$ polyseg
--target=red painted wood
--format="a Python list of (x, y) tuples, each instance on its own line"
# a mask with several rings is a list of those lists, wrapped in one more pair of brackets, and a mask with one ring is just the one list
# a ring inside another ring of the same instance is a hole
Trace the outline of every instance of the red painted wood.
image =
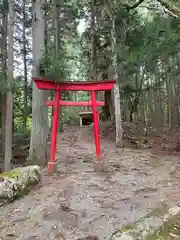
[[(59, 102), (59, 106), (92, 106), (92, 101), (84, 102), (78, 102), (66, 101), (60, 100)], [(47, 101), (45, 105), (48, 106), (54, 106), (54, 102), (56, 101), (52, 100), (51, 101)], [(98, 101), (96, 101), (96, 106), (104, 106), (104, 102)]]
[(99, 91), (110, 90), (113, 88), (115, 81), (115, 80), (102, 81), (90, 82), (85, 82), (81, 81), (77, 82), (63, 82), (57, 83), (52, 81), (46, 80), (42, 78), (33, 78), (34, 81), (39, 89), (44, 90), (52, 90), (71, 91)]
[(59, 109), (58, 111), (59, 105), (60, 95), (60, 91), (56, 91), (56, 94), (54, 104), (54, 112), (53, 121), (52, 132), (51, 147), (50, 158), (50, 162), (48, 164), (48, 171), (51, 172), (52, 170), (52, 164), (53, 166), (55, 159), (56, 147), (57, 137), (58, 125), (58, 121)]
[(91, 92), (92, 106), (93, 117), (94, 123), (94, 136), (96, 148), (96, 155), (98, 160), (100, 161), (101, 159), (100, 141), (99, 131), (99, 127), (98, 116), (96, 105), (96, 95), (95, 91), (93, 91)]
[[(45, 104), (48, 106), (54, 106), (54, 113), (53, 120), (52, 133), (51, 148), (50, 161), (48, 164), (48, 171), (50, 172), (52, 171), (52, 167), (55, 161), (56, 145), (57, 138), (58, 124), (58, 108), (61, 106), (92, 106), (93, 117), (94, 121), (94, 136), (96, 147), (96, 155), (98, 160), (101, 160), (100, 142), (99, 129), (97, 106), (104, 106), (104, 102), (96, 101), (96, 92), (94, 91), (99, 91), (110, 90), (114, 87), (115, 81), (116, 80), (100, 81), (92, 82), (94, 81), (88, 82), (64, 82), (56, 83), (52, 81), (47, 80), (43, 78), (33, 78), (34, 82), (35, 82), (37, 87), (42, 90), (54, 90), (56, 91), (56, 95), (55, 100), (49, 101), (48, 100)], [(65, 91), (91, 91), (91, 101), (87, 102), (69, 102), (61, 100), (60, 90)]]

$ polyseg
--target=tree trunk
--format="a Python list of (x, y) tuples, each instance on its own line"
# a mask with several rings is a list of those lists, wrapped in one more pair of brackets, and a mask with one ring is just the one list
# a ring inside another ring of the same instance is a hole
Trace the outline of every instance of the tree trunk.
[(105, 102), (103, 109), (103, 120), (105, 120), (105, 121), (109, 119), (110, 119), (111, 115), (111, 91), (105, 91), (104, 94), (104, 104)]
[(179, 80), (180, 79), (176, 78), (176, 82), (175, 95), (175, 99), (177, 100), (175, 100), (177, 104), (177, 126), (179, 126), (180, 124), (180, 85), (179, 87), (180, 83), (179, 85)]
[(166, 81), (167, 96), (168, 100), (168, 123), (169, 129), (172, 129), (172, 100), (171, 91), (169, 78), (167, 78)]
[(171, 81), (171, 98), (173, 103), (172, 107), (173, 117), (173, 127), (177, 127), (178, 125), (179, 114), (178, 107), (178, 100), (176, 96), (176, 84), (175, 79), (171, 78), (170, 77)]
[(118, 67), (117, 61), (116, 44), (117, 43), (116, 36), (115, 16), (115, 13), (112, 13), (111, 15), (112, 25), (111, 34), (112, 44), (113, 62), (114, 78), (116, 81), (114, 88), (114, 98), (115, 114), (116, 132), (116, 143), (117, 147), (123, 147), (122, 136), (123, 136), (123, 132), (121, 120), (121, 116), (120, 91), (118, 75), (117, 67)]
[[(52, 7), (52, 12), (53, 26), (53, 30), (54, 44), (54, 48), (56, 57), (59, 58), (60, 54), (60, 34), (59, 17), (60, 13), (59, 12), (59, 1), (57, 0), (53, 0), (52, 3), (53, 4)], [(59, 124), (58, 126), (59, 132), (63, 132), (63, 120), (62, 111), (62, 107), (60, 107), (59, 110)]]
[(97, 80), (97, 59), (96, 42), (96, 0), (92, 0), (91, 7), (91, 79), (93, 80)]
[[(57, 58), (59, 58), (60, 52), (60, 34), (59, 17), (60, 16), (59, 1), (57, 0), (53, 0), (52, 19), (53, 17), (53, 32), (54, 40), (54, 44), (55, 56), (56, 54)], [(60, 107), (59, 110), (59, 119), (60, 119), (58, 127), (59, 131), (59, 132), (63, 132), (63, 116), (62, 107)]]
[[(47, 92), (38, 89), (33, 81), (32, 107), (32, 122), (31, 137), (29, 155), (29, 160), (31, 163), (35, 162), (40, 165), (44, 166), (47, 162), (47, 152), (48, 126), (48, 109), (44, 107), (44, 104), (47, 99)], [(32, 51), (33, 55), (33, 64), (32, 77), (36, 77), (40, 75), (39, 66), (40, 68), (40, 62), (43, 56), (44, 52), (44, 39), (45, 25), (43, 7), (43, 0), (37, 0), (33, 2), (33, 21), (32, 25), (33, 37), (33, 47)]]
[(24, 132), (26, 132), (27, 124), (28, 107), (28, 98), (27, 100), (28, 96), (27, 81), (27, 58), (26, 60), (27, 55), (26, 42), (27, 41), (26, 36), (26, 0), (24, 0), (23, 5), (23, 57), (24, 73)]
[[(8, 20), (8, 12), (6, 0), (4, 0), (3, 5), (3, 16), (2, 27), (3, 25), (2, 32), (1, 50), (2, 56), (2, 71), (4, 75), (4, 81), (6, 81), (7, 77), (7, 32), (8, 26), (7, 28)], [(0, 111), (0, 120), (1, 126), (0, 124), (1, 132), (1, 136), (0, 134), (1, 139), (0, 143), (1, 159), (4, 159), (5, 145), (5, 125), (6, 107), (6, 96), (5, 92), (1, 92)]]
[(11, 167), (12, 151), (12, 132), (13, 112), (13, 97), (12, 93), (13, 73), (13, 35), (14, 15), (14, 2), (13, 0), (9, 0), (9, 12), (8, 31), (8, 67), (7, 71), (8, 89), (6, 99), (6, 112), (5, 131), (5, 154), (4, 167), (4, 171), (9, 171)]
[(132, 122), (133, 122), (133, 110), (131, 108), (129, 116), (129, 121)]
[(44, 0), (44, 19), (45, 23), (44, 32), (44, 42), (45, 48), (44, 53), (45, 51), (45, 56), (49, 55), (48, 54), (48, 40), (49, 42), (48, 34), (48, 30), (49, 18), (48, 14), (49, 10), (48, 8), (49, 4), (48, 0)]

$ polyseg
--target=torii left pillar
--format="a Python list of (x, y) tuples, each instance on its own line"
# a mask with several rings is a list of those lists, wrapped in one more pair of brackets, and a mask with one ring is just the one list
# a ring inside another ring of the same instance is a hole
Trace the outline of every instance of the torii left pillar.
[(57, 165), (55, 161), (56, 148), (57, 142), (57, 136), (58, 126), (59, 118), (58, 120), (59, 110), (59, 105), (60, 95), (60, 91), (57, 90), (56, 92), (54, 104), (54, 114), (53, 118), (52, 133), (51, 145), (50, 160), (48, 163), (48, 171), (51, 172), (55, 172), (57, 167)]

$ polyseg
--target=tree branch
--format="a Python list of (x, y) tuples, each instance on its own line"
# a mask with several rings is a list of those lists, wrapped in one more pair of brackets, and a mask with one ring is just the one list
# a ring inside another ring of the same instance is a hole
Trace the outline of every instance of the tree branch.
[(174, 17), (178, 17), (179, 19), (180, 15), (180, 9), (176, 8), (178, 7), (173, 6), (169, 3), (168, 3), (164, 0), (157, 0), (157, 2), (158, 2), (165, 8), (167, 13), (168, 13), (172, 16)]
[(129, 11), (134, 9), (139, 6), (139, 5), (145, 1), (146, 0), (141, 0), (137, 1), (134, 5), (130, 6), (127, 4), (119, 4), (124, 7)]
[(140, 5), (140, 4), (144, 2), (144, 0), (140, 0), (133, 5), (132, 6), (128, 6), (128, 10), (130, 10), (134, 9)]
[(162, 12), (163, 10), (161, 7), (157, 8), (159, 7), (153, 7), (145, 5), (141, 5), (140, 7), (139, 5), (139, 8), (143, 8), (153, 11), (153, 10), (156, 11)]

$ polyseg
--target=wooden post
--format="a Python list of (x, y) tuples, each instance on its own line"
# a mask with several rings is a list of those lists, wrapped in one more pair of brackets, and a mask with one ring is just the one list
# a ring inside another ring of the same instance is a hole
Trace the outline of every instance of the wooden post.
[(91, 92), (92, 108), (93, 115), (94, 125), (94, 137), (96, 148), (96, 155), (98, 160), (100, 161), (101, 159), (100, 141), (99, 131), (99, 127), (98, 116), (96, 102), (96, 95), (95, 91), (93, 91)]
[(50, 162), (48, 164), (48, 171), (51, 172), (52, 172), (53, 168), (53, 166), (55, 163), (56, 144), (57, 140), (58, 124), (59, 111), (58, 107), (59, 108), (60, 92), (59, 90), (56, 90), (56, 93), (54, 105), (54, 114), (53, 118), (52, 135), (51, 145)]

